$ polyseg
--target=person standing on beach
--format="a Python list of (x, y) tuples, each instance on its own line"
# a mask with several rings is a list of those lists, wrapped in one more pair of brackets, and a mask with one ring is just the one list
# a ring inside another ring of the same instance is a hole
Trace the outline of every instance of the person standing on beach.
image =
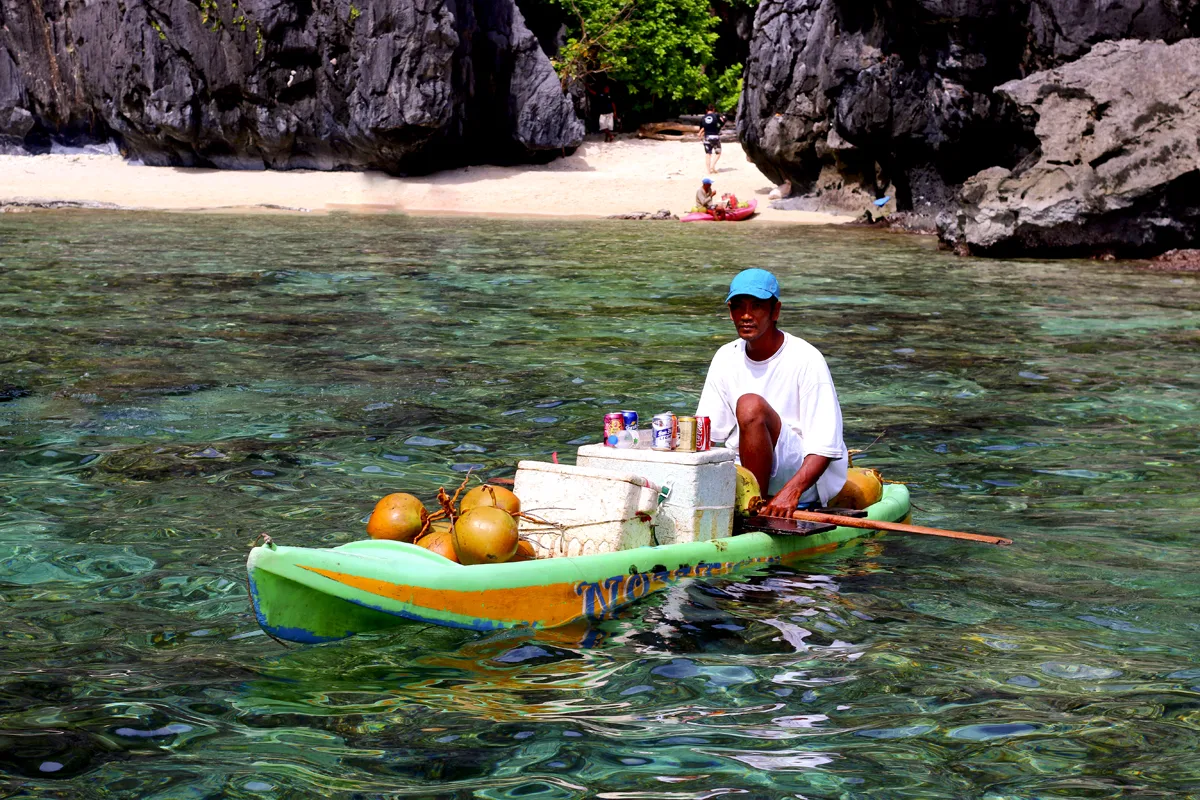
[(714, 105), (710, 103), (705, 114), (701, 119), (699, 129), (703, 134), (703, 142), (705, 154), (706, 168), (709, 174), (713, 174), (717, 172), (716, 166), (721, 156), (721, 141), (720, 132), (726, 121), (725, 116), (717, 112)]
[(739, 338), (721, 347), (712, 359), (695, 414), (710, 417), (712, 439), (735, 451), (739, 462), (754, 474), (763, 490), (772, 497), (759, 513), (768, 516), (790, 516), (795, 509), (829, 504), (845, 485), (849, 464), (838, 397), (825, 358), (812, 344), (777, 328), (781, 308), (779, 283), (773, 274), (763, 269), (747, 269), (734, 276), (725, 299)]
[(616, 118), (616, 109), (609, 87), (605, 86), (597, 101), (597, 107), (599, 114), (599, 129), (605, 133), (605, 142), (613, 142)]

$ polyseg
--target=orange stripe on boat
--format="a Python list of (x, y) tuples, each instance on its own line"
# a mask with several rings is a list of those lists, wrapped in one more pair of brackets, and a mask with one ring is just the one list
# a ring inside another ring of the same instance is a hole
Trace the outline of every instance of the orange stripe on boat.
[(483, 619), (512, 624), (525, 624), (540, 627), (554, 627), (585, 617), (601, 618), (620, 607), (664, 588), (682, 578), (715, 576), (754, 564), (776, 563), (835, 550), (841, 543), (834, 542), (791, 552), (781, 557), (756, 558), (736, 563), (726, 562), (706, 563), (667, 572), (645, 572), (616, 575), (598, 582), (578, 582), (470, 591), (439, 589), (403, 584), (308, 566), (302, 568), (352, 588), (410, 606), (442, 614), (473, 620)]
[(575, 589), (575, 584), (559, 583), (536, 586), (470, 591), (462, 591), (407, 585), (312, 567), (303, 568), (355, 589), (415, 607), (472, 619), (480, 618), (501, 621), (522, 622), (539, 626), (554, 626), (579, 618), (582, 614), (581, 598)]

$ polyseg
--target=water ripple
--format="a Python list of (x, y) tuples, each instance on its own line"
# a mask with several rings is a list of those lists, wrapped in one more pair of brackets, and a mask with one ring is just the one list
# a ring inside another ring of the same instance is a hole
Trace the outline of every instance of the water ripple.
[[(0, 774), (26, 794), (47, 797), (837, 798), (843, 800), (1191, 797), (1200, 781), (1195, 697), (1200, 693), (1200, 580), (1194, 567), (1198, 280), (1135, 271), (1122, 264), (980, 261), (940, 252), (927, 240), (839, 228), (732, 228), (718, 237), (686, 227), (385, 217), (111, 215), (88, 214), (0, 215), (0, 321), (11, 335), (0, 337)], [(713, 350), (733, 337), (720, 301), (731, 271), (751, 263), (773, 269), (788, 289), (780, 324), (817, 345), (830, 362), (857, 462), (910, 485), (918, 523), (1012, 536), (1011, 549), (896, 534), (797, 564), (684, 584), (589, 628), (483, 634), (424, 626), (376, 632), (332, 646), (285, 648), (260, 631), (246, 601), (244, 563), (249, 543), (262, 533), (287, 544), (331, 546), (363, 537), (363, 520), (382, 493), (408, 490), (429, 501), (463, 473), (508, 478), (520, 458), (570, 460), (574, 446), (594, 441), (606, 410), (693, 410)]]

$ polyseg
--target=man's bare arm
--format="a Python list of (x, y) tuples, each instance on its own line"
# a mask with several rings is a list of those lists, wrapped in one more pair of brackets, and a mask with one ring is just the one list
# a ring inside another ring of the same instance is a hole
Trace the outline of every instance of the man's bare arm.
[(810, 454), (804, 458), (800, 469), (770, 501), (758, 513), (767, 516), (790, 517), (804, 492), (814, 485), (832, 462), (831, 458), (815, 454)]

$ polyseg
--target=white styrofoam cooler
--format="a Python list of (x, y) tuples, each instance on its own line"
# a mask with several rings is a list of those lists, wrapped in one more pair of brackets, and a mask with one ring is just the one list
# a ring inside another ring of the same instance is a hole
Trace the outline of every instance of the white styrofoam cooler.
[(588, 555), (652, 545), (652, 523), (657, 507), (659, 485), (633, 472), (532, 461), (520, 461), (512, 490), (521, 499), (522, 511), (552, 524), (540, 524), (524, 519), (519, 520), (519, 533), (532, 543), (539, 558)]
[(577, 452), (577, 463), (580, 467), (597, 468), (641, 476), (665, 488), (670, 486), (670, 493), (662, 503), (656, 516), (654, 534), (658, 544), (709, 540), (731, 536), (732, 532), (736, 486), (736, 470), (733, 451), (723, 447), (698, 452), (678, 451), (658, 451), (644, 447), (621, 449), (595, 444), (580, 447)]

